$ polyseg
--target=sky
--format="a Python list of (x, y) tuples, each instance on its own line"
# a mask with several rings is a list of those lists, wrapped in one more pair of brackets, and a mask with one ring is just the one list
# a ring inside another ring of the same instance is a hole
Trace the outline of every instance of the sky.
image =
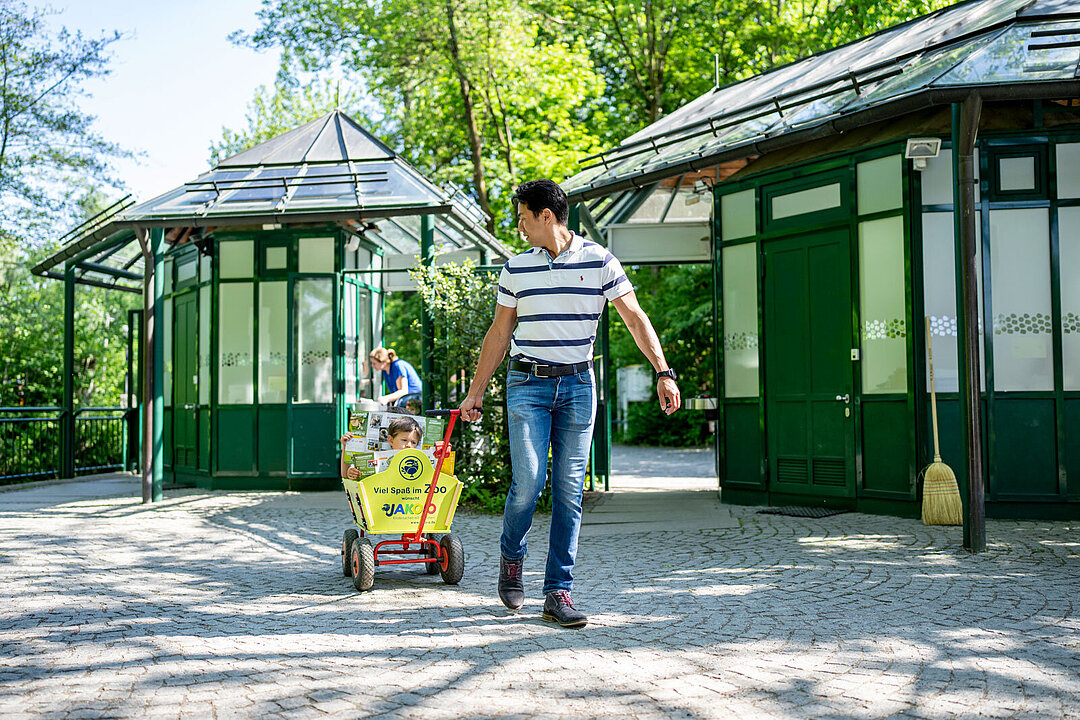
[(279, 61), (278, 52), (259, 52), (234, 45), (227, 36), (235, 30), (254, 31), (261, 0), (49, 0), (29, 0), (27, 4), (59, 11), (49, 22), (94, 38), (117, 29), (125, 38), (112, 44), (111, 74), (84, 85), (90, 96), (81, 102), (83, 111), (96, 117), (95, 129), (100, 136), (142, 156), (134, 160), (116, 162), (116, 174), (140, 202), (185, 183), (208, 169), (209, 145), (221, 138), (223, 126), (236, 130), (244, 128), (247, 105), (259, 85), (272, 85)]

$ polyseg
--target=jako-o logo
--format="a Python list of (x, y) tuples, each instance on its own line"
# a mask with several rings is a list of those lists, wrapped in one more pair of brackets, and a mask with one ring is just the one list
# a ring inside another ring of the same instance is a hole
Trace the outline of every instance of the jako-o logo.
[(403, 478), (407, 480), (415, 480), (422, 474), (422, 466), (419, 460), (415, 457), (405, 457), (400, 464), (400, 472)]
[[(411, 514), (418, 515), (423, 512), (423, 502), (417, 502), (415, 503), (402, 503), (394, 504), (390, 503), (382, 505), (382, 510), (386, 516), (391, 517), (397, 514)], [(428, 514), (437, 512), (437, 508), (433, 504), (428, 506)]]

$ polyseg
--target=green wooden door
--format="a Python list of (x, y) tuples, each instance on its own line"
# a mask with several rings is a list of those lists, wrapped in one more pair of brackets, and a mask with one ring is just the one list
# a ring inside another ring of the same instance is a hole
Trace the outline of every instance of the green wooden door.
[(852, 417), (853, 365), (851, 358), (851, 315), (852, 311), (848, 230), (844, 229), (796, 236), (765, 243), (764, 311), (766, 415), (770, 492), (820, 497), (854, 497), (854, 421)]
[(190, 292), (174, 298), (173, 354), (174, 371), (173, 376), (174, 387), (173, 406), (173, 466), (175, 470), (195, 470), (198, 461), (197, 450), (198, 379), (197, 356), (196, 293)]
[(335, 304), (336, 280), (332, 277), (295, 277), (290, 280), (290, 320), (287, 423), (288, 433), (288, 476), (293, 477), (337, 477), (339, 443), (336, 434), (335, 400), (334, 343), (337, 316)]

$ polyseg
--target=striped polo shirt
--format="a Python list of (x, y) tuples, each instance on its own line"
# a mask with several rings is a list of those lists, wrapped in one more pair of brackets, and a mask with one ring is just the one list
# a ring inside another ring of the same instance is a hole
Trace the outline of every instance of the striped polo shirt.
[(510, 259), (501, 270), (497, 299), (498, 304), (517, 309), (517, 324), (511, 340), (510, 356), (514, 359), (547, 364), (570, 364), (591, 359), (598, 321), (607, 301), (623, 296), (633, 290), (619, 261), (605, 247), (574, 234), (569, 248), (553, 260), (545, 248), (533, 248)]

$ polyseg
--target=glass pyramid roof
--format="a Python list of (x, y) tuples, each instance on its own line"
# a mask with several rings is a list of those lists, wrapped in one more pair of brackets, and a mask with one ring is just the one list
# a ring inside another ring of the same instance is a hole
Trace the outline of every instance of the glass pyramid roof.
[(618, 146), (584, 160), (582, 170), (562, 184), (572, 199), (588, 198), (649, 184), (684, 171), (798, 142), (798, 135), (826, 134), (912, 111), (915, 107), (958, 101), (975, 87), (988, 99), (1008, 99), (1019, 84), (1052, 93), (1080, 94), (1080, 4), (1073, 0), (971, 0), (913, 20), (840, 47), (792, 63), (738, 83), (714, 89), (626, 139)]
[(68, 232), (62, 249), (33, 269), (35, 273), (51, 277), (63, 277), (56, 268), (77, 255), (102, 247), (78, 265), (78, 282), (137, 291), (142, 274), (142, 256), (133, 231), (135, 227), (189, 228), (310, 222), (339, 222), (380, 245), (389, 253), (418, 254), (420, 245), (420, 215), (434, 215), (436, 253), (473, 248), (484, 250), (493, 263), (514, 254), (485, 229), (486, 217), (474, 200), (458, 188), (440, 189), (341, 111), (335, 111), (226, 159), (194, 180), (139, 205), (125, 199), (100, 216)]

